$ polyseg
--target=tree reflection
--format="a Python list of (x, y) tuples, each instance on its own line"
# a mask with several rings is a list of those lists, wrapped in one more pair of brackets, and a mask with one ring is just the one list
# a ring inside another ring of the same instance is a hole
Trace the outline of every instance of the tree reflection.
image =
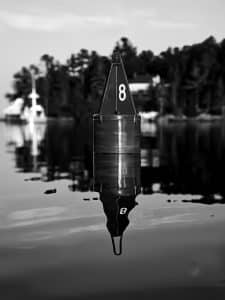
[(158, 126), (157, 130), (153, 136), (147, 136), (142, 139), (142, 185), (144, 193), (154, 193), (153, 187), (156, 183), (160, 185), (160, 192), (168, 194), (195, 194), (206, 195), (218, 193), (224, 193), (224, 186), (222, 176), (225, 157), (225, 145), (224, 124), (204, 124), (192, 122), (188, 124), (172, 124), (164, 126)]
[[(213, 199), (213, 195), (217, 194), (224, 198), (225, 188), (223, 177), (223, 167), (225, 163), (225, 132), (223, 123), (205, 124), (190, 123), (186, 124), (155, 125), (155, 130), (146, 133), (141, 139), (141, 170), (139, 170), (141, 178), (141, 189), (144, 194), (162, 193), (167, 194), (197, 194), (207, 199)], [(69, 180), (68, 187), (71, 191), (88, 191), (92, 185), (92, 156), (90, 136), (90, 132), (87, 121), (83, 121), (79, 125), (73, 122), (62, 124), (56, 122), (46, 125), (37, 123), (32, 130), (28, 125), (6, 125), (6, 150), (14, 155), (15, 168), (17, 172), (30, 173), (26, 180), (35, 180), (50, 181), (64, 179)], [(137, 169), (129, 167), (134, 163), (131, 158), (124, 161), (115, 156), (110, 158), (111, 164), (110, 169), (103, 157), (94, 159), (96, 164), (100, 167), (95, 175), (95, 189), (108, 191), (107, 182), (110, 183), (111, 192), (115, 195), (120, 190), (124, 192), (128, 187), (139, 185), (133, 182)], [(120, 163), (119, 183), (113, 173), (117, 174)], [(96, 178), (104, 178), (104, 186)], [(125, 177), (126, 170), (131, 177)]]
[(92, 172), (92, 168), (91, 155), (89, 155), (89, 139), (88, 124), (83, 124), (86, 122), (81, 122), (78, 127), (73, 121), (64, 123), (54, 122), (49, 122), (47, 125), (43, 124), (34, 124), (34, 126), (29, 126), (29, 124), (20, 126), (7, 126), (7, 145), (8, 151), (15, 153), (15, 167), (17, 172), (39, 174), (39, 176), (31, 176), (30, 178), (26, 178), (26, 181), (32, 181), (37, 180), (46, 181), (50, 181), (62, 179), (67, 179), (71, 181), (68, 188), (72, 191), (81, 190), (88, 190), (90, 186), (90, 180)]

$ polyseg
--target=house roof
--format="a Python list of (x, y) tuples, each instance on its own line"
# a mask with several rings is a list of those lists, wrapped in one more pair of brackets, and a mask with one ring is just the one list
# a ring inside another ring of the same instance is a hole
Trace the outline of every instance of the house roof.
[(129, 86), (130, 90), (132, 93), (142, 91), (146, 91), (149, 87), (150, 83), (142, 82), (143, 83), (139, 82), (141, 83), (129, 83)]
[(17, 98), (15, 101), (3, 110), (3, 115), (18, 115), (22, 112), (21, 111), (24, 101), (22, 98)]

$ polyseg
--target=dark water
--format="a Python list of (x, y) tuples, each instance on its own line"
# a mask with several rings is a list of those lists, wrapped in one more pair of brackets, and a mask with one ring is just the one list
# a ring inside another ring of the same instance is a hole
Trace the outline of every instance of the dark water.
[(19, 126), (0, 124), (1, 193), (0, 198), (0, 293), (4, 299), (17, 299), (21, 297), (28, 299), (129, 299), (171, 299), (224, 299), (225, 267), (225, 229), (224, 183), (225, 149), (225, 127), (224, 123), (204, 124), (199, 123), (162, 125), (146, 124), (142, 126), (141, 156), (125, 155), (92, 156), (91, 130), (86, 122), (79, 124), (53, 122), (47, 125)]

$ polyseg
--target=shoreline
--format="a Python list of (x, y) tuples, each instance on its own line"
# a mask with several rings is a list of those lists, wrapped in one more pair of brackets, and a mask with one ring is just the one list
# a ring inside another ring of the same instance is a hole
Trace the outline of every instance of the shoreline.
[[(49, 122), (74, 122), (75, 120), (74, 118), (70, 117), (49, 117), (45, 119), (47, 120), (46, 121), (34, 122), (37, 124), (45, 124)], [(25, 125), (29, 123), (30, 122), (27, 122), (23, 120), (17, 119), (19, 120), (8, 120), (2, 117), (0, 117), (0, 122), (8, 124), (12, 124)]]
[[(221, 115), (215, 115), (205, 114), (199, 115), (195, 117), (188, 117), (183, 115), (181, 116), (177, 116), (170, 114), (168, 115), (158, 116), (157, 118), (153, 120), (149, 119), (150, 120), (146, 119), (144, 120), (150, 123), (178, 123), (199, 122), (210, 122), (208, 123), (225, 120), (225, 116)], [(37, 122), (37, 124), (45, 124), (49, 122), (75, 122), (76, 120), (72, 117), (48, 117), (45, 122)], [(28, 122), (24, 122), (23, 120), (8, 120), (3, 117), (0, 117), (0, 122), (3, 122), (7, 124), (16, 124), (21, 125), (28, 124)]]
[(204, 114), (194, 117), (188, 117), (183, 115), (181, 116), (169, 115), (161, 116), (160, 115), (156, 121), (157, 122), (162, 123), (160, 122), (177, 123), (181, 123), (198, 122), (202, 122), (202, 123), (206, 122), (210, 123), (224, 120), (225, 118), (223, 115), (217, 115)]

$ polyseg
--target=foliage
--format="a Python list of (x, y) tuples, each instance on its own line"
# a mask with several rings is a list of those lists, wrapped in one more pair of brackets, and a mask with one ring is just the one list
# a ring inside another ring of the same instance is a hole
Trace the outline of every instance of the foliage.
[[(218, 44), (214, 38), (210, 37), (201, 43), (181, 48), (169, 48), (156, 56), (151, 50), (143, 50), (138, 54), (137, 49), (126, 37), (122, 37), (115, 45), (112, 52), (117, 51), (121, 53), (127, 74), (129, 80), (137, 80), (141, 77), (148, 78), (150, 85), (147, 95), (148, 103), (144, 105), (142, 109), (157, 109), (162, 114), (169, 112), (179, 115), (195, 116), (201, 113), (220, 114), (224, 111), (225, 103), (225, 39)], [(31, 91), (31, 71), (35, 74), (37, 91), (40, 96), (39, 103), (43, 105), (48, 116), (60, 116), (81, 118), (82, 114), (97, 112), (99, 108), (101, 98), (110, 64), (110, 58), (100, 55), (95, 51), (90, 52), (84, 48), (77, 53), (72, 53), (64, 65), (58, 62), (52, 55), (44, 54), (40, 59), (40, 64), (36, 66), (23, 67), (13, 76), (13, 93), (5, 95), (12, 102), (18, 97), (22, 97), (25, 101), (25, 105), (30, 105), (29, 95)], [(157, 85), (152, 84), (152, 78), (158, 74), (162, 80)]]

